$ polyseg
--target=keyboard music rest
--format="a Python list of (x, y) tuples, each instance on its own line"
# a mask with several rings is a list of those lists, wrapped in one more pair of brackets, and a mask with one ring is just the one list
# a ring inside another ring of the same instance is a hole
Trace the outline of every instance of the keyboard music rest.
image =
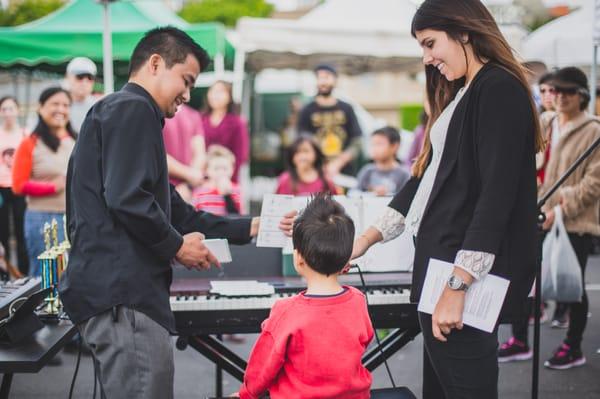
[(9, 314), (9, 307), (14, 301), (20, 298), (27, 297), (41, 288), (41, 279), (39, 278), (24, 277), (17, 280), (0, 283), (0, 319), (6, 318)]

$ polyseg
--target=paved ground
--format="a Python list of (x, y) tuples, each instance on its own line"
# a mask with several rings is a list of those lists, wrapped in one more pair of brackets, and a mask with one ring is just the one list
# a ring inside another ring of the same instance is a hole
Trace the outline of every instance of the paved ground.
[[(600, 399), (600, 355), (596, 352), (600, 347), (600, 257), (596, 256), (589, 260), (587, 282), (591, 289), (588, 293), (590, 302), (591, 315), (585, 335), (583, 347), (588, 363), (583, 367), (565, 371), (554, 371), (541, 369), (540, 399)], [(32, 398), (67, 399), (76, 357), (72, 352), (60, 354), (62, 365), (47, 367), (36, 375), (17, 375), (14, 379), (11, 398)], [(185, 351), (175, 351), (176, 372), (175, 379), (175, 397), (183, 399), (204, 398), (214, 393), (213, 387), (214, 369), (210, 363), (193, 350), (189, 349)], [(419, 337), (394, 356), (390, 363), (391, 370), (397, 383), (408, 387), (420, 396), (421, 387), (422, 341)], [(504, 364), (500, 366), (500, 398), (523, 399), (530, 398), (531, 370), (531, 361), (519, 363)], [(93, 376), (90, 357), (83, 357), (75, 392), (75, 398), (92, 398)], [(546, 326), (542, 326), (542, 362), (547, 358), (563, 337), (564, 330), (554, 330)], [(386, 387), (390, 384), (382, 367), (374, 373), (374, 387)], [(232, 346), (239, 354), (247, 355), (256, 336), (248, 336), (246, 343)], [(232, 392), (237, 390), (239, 383), (226, 377), (225, 382), (226, 392)], [(508, 328), (503, 326), (500, 332), (501, 339), (507, 339), (509, 332)]]

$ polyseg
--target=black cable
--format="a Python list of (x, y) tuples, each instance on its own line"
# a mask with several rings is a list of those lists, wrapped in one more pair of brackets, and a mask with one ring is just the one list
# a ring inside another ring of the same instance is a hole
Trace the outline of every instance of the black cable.
[(75, 370), (74, 371), (73, 377), (70, 388), (69, 393), (69, 399), (72, 399), (76, 380), (78, 374), (80, 363), (82, 351), (82, 341), (81, 337), (79, 337), (78, 342), (78, 353)]
[(91, 356), (92, 360), (94, 373), (94, 384), (93, 395), (93, 399), (96, 399), (97, 387), (97, 371), (96, 366), (97, 368), (96, 362), (94, 356)]
[[(376, 329), (374, 334), (381, 354), (383, 358), (385, 366), (393, 388), (397, 388), (391, 372), (386, 358), (384, 354), (380, 339), (377, 333)], [(353, 264), (350, 268), (356, 268), (358, 271), (362, 286), (365, 291), (365, 299), (367, 304), (367, 308), (369, 313), (369, 305), (367, 287), (365, 282), (363, 276), (362, 272), (360, 268), (357, 264)]]

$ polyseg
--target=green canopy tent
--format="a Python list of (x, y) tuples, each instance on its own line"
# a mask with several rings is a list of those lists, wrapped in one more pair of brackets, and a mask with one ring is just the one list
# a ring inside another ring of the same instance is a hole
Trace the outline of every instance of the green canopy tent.
[[(20, 69), (35, 70), (62, 73), (69, 60), (77, 56), (86, 56), (101, 65), (103, 58), (102, 35), (104, 25), (102, 5), (94, 0), (73, 0), (60, 9), (37, 21), (11, 28), (0, 28), (0, 70)], [(160, 0), (128, 0), (110, 3), (110, 24), (112, 35), (112, 56), (115, 67), (115, 75), (122, 78), (126, 77), (129, 58), (137, 41), (141, 38), (144, 32), (158, 26), (170, 25), (183, 29), (206, 49), (214, 60), (213, 64), (217, 73), (233, 66), (234, 49), (226, 39), (224, 26), (218, 23), (190, 24), (180, 18)]]

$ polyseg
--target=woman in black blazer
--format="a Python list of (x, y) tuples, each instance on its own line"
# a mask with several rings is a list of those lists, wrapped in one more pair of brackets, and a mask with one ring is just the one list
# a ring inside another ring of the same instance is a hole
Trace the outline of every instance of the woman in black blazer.
[(424, 358), (423, 398), (428, 399), (497, 398), (497, 329), (491, 334), (462, 324), (465, 291), (474, 281), (490, 273), (511, 280), (501, 317), (508, 321), (520, 314), (533, 282), (536, 253), (536, 186), (535, 153), (544, 147), (535, 108), (522, 66), (516, 60), (488, 10), (478, 0), (426, 0), (418, 9), (412, 23), (412, 33), (422, 47), (427, 81), (427, 94), (432, 112), (423, 149), (412, 168), (412, 178), (390, 203), (383, 217), (355, 240), (353, 258), (361, 255), (374, 243), (395, 238), (406, 228), (415, 238), (415, 253), (411, 299), (415, 303), (419, 300), (430, 258), (454, 263), (454, 271), (432, 315), (418, 313), (426, 350)]

